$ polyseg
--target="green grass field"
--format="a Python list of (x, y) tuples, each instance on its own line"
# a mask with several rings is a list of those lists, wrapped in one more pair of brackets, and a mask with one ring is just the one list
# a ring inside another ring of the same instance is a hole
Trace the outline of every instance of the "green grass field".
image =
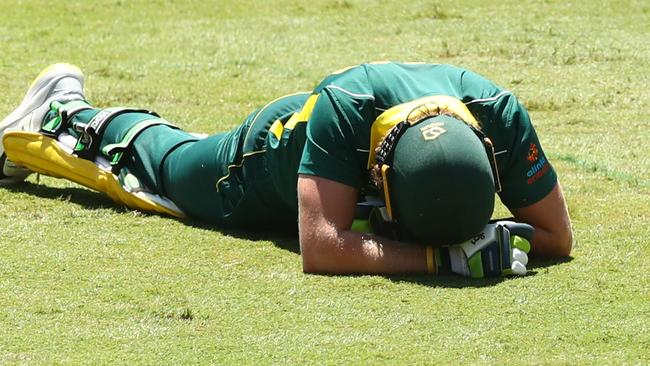
[(346, 66), (373, 60), (425, 61), (455, 64), (475, 70), (514, 92), (528, 106), (546, 151), (562, 179), (574, 225), (576, 244), (572, 259), (561, 263), (534, 261), (534, 274), (523, 278), (481, 281), (452, 277), (315, 276), (302, 274), (296, 237), (220, 231), (193, 223), (134, 212), (115, 205), (103, 196), (62, 180), (31, 177), (26, 185), (0, 189), (0, 365), (10, 364), (388, 364), (568, 364), (650, 364), (650, 75), (650, 5), (645, 1), (403, 1), (371, 0), (257, 1), (127, 0), (87, 1), (5, 0), (0, 3), (0, 117), (15, 108), (30, 82), (43, 67), (61, 60), (79, 65), (87, 75), (87, 97), (98, 106), (124, 105), (149, 107), (188, 130), (211, 133), (233, 127), (251, 110), (280, 95), (309, 90), (326, 74)]

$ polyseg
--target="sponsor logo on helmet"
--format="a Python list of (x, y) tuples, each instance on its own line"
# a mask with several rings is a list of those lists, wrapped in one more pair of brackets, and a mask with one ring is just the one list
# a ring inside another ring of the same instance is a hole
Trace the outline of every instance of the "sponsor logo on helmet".
[(447, 131), (447, 130), (442, 127), (445, 123), (432, 123), (428, 125), (421, 128), (420, 129), (424, 140), (434, 140)]

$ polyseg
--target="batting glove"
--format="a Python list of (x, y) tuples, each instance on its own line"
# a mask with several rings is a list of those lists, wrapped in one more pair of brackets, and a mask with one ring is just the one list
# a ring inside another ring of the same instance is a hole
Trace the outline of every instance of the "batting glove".
[(441, 269), (448, 266), (448, 270), (454, 273), (473, 278), (495, 277), (513, 275), (524, 276), (527, 272), (528, 258), (527, 254), (531, 249), (530, 243), (535, 229), (531, 225), (509, 221), (498, 221), (489, 224), (478, 234), (473, 238), (461, 244), (440, 248), (438, 255), (442, 258)]

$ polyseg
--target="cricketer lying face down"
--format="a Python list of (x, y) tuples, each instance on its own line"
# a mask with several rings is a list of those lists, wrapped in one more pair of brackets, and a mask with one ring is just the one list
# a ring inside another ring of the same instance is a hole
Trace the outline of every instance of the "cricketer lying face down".
[[(475, 277), (525, 274), (529, 254), (550, 257), (569, 256), (572, 244), (570, 220), (556, 173), (545, 155), (525, 107), (512, 94), (475, 73), (451, 65), (380, 62), (350, 67), (327, 76), (313, 91), (282, 96), (253, 112), (234, 130), (209, 136), (185, 132), (150, 110), (130, 108), (97, 108), (84, 98), (82, 70), (67, 64), (53, 64), (35, 79), (21, 104), (0, 123), (2, 139), (0, 185), (20, 182), (33, 172), (67, 179), (108, 194), (114, 201), (135, 209), (197, 219), (221, 227), (266, 230), (298, 226), (304, 272), (343, 274), (356, 273), (454, 273)], [(496, 194), (514, 216), (507, 220), (491, 220)]]

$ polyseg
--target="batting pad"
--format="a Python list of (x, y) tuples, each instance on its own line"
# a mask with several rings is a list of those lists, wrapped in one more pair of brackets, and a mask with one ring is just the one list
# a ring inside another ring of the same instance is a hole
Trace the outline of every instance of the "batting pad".
[(181, 218), (185, 216), (181, 210), (169, 199), (144, 191), (133, 192), (127, 189), (120, 181), (116, 175), (111, 172), (109, 164), (96, 163), (73, 155), (65, 145), (50, 137), (34, 132), (13, 131), (5, 133), (3, 140), (4, 147), (8, 159), (35, 172), (54, 177), (67, 179), (92, 189), (106, 194), (115, 202), (137, 210), (166, 214)]

